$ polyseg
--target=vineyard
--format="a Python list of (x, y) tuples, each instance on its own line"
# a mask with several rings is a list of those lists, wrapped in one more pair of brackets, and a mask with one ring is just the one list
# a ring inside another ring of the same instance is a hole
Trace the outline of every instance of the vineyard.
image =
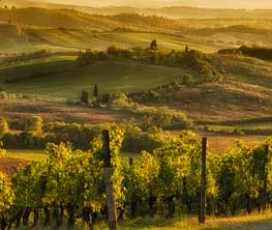
[[(50, 226), (57, 229), (63, 225), (71, 229), (80, 223), (91, 229), (108, 218), (107, 195), (105, 181), (105, 154), (102, 135), (98, 135), (91, 143), (90, 149), (86, 151), (74, 150), (71, 145), (62, 143), (58, 145), (49, 143), (46, 148), (49, 157), (48, 161), (32, 162), (23, 167), (18, 168), (17, 172), (10, 177), (3, 173), (0, 174), (1, 179), (0, 188), (0, 207), (1, 229), (23, 226), (31, 229), (37, 226)], [(203, 172), (202, 157), (203, 145), (192, 138), (190, 132), (183, 132), (177, 137), (165, 141), (164, 145), (149, 153), (144, 151), (139, 158), (134, 160), (121, 158), (120, 150), (124, 137), (124, 130), (116, 125), (110, 129), (110, 149), (113, 172), (111, 179), (113, 195), (116, 205), (118, 221), (147, 217), (154, 218), (158, 217), (171, 219), (188, 215), (198, 215), (199, 211)], [(219, 156), (208, 151), (206, 163), (206, 211), (208, 216), (227, 216), (256, 211), (262, 212), (271, 205), (272, 199), (272, 158), (269, 149), (272, 145), (272, 140), (268, 138), (263, 144), (253, 148), (249, 148), (240, 142), (234, 147)], [(3, 157), (6, 151), (1, 146), (0, 152)]]
[[(166, 1), (156, 0), (141, 2), (138, 9), (131, 0), (128, 7), (124, 0), (106, 1), (89, 1), (92, 7), (77, 5), (84, 1), (68, 0), (73, 5), (53, 4), (57, 0), (0, 0), (0, 230), (42, 229), (47, 230), (96, 230), (129, 230), (134, 229), (147, 230), (205, 229), (266, 230), (272, 227), (272, 135), (272, 105), (272, 26), (271, 9), (225, 9), (177, 6), (190, 1)], [(94, 7), (104, 2), (109, 2), (103, 7)], [(155, 8), (145, 8), (150, 1)], [(161, 8), (156, 6), (161, 1)]]

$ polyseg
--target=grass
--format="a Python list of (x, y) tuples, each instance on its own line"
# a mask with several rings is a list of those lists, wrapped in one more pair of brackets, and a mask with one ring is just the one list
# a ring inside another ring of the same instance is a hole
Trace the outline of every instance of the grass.
[(157, 218), (152, 219), (148, 218), (141, 218), (128, 222), (120, 223), (120, 229), (126, 230), (131, 229), (136, 229), (147, 230), (145, 229), (154, 230), (185, 230), (202, 229), (209, 230), (207, 229), (228, 230), (232, 229), (247, 230), (252, 230), (256, 229), (263, 230), (269, 230), (272, 222), (271, 213), (269, 210), (266, 214), (260, 214), (256, 213), (251, 215), (243, 215), (232, 217), (207, 217), (205, 224), (199, 224), (197, 218), (197, 217), (184, 216), (182, 217), (173, 219)]
[[(196, 217), (187, 216), (177, 217), (173, 219), (168, 219), (160, 217), (148, 218), (139, 218), (132, 220), (126, 220), (118, 223), (120, 230), (130, 230), (134, 229), (139, 230), (198, 230), (196, 229), (203, 230), (256, 230), (254, 229), (263, 230), (269, 230), (272, 223), (271, 212), (266, 212), (268, 213), (262, 214), (243, 215), (232, 217), (207, 217), (205, 224), (199, 224)], [(94, 228), (96, 230), (104, 230), (108, 229), (107, 222), (102, 222), (97, 224)], [(84, 229), (84, 227), (80, 220), (78, 221), (77, 226), (72, 229), (77, 230)], [(48, 228), (40, 227), (42, 228), (37, 227), (38, 230), (43, 229), (49, 230)], [(66, 226), (64, 226), (59, 229), (66, 229)]]
[(234, 147), (237, 141), (241, 141), (247, 145), (247, 146), (252, 147), (263, 143), (266, 138), (266, 136), (258, 135), (260, 136), (255, 135), (249, 136), (243, 136), (231, 135), (225, 136), (218, 134), (220, 135), (207, 135), (208, 141), (208, 145), (211, 152), (216, 154), (217, 153), (221, 153), (231, 148), (232, 147)]
[[(7, 154), (4, 156), (8, 158), (20, 159), (28, 161), (42, 161), (48, 159), (48, 155), (46, 154), (45, 150), (40, 150), (36, 149), (32, 150), (24, 149), (9, 149), (11, 150), (7, 150)], [(130, 153), (123, 153), (122, 151), (121, 156), (124, 160), (128, 160), (131, 157), (135, 159), (139, 158), (140, 156), (140, 154)]]
[(44, 150), (9, 150), (8, 149), (7, 154), (5, 157), (11, 158), (20, 159), (28, 161), (42, 161), (48, 159), (48, 155), (46, 154)]
[(173, 50), (171, 49), (183, 50), (186, 45), (188, 45), (192, 48), (204, 51), (205, 52), (214, 52), (219, 49), (224, 47), (221, 45), (212, 44), (208, 42), (205, 42), (201, 39), (195, 39), (191, 37), (186, 37), (178, 35), (172, 34), (141, 32), (94, 32), (89, 29), (83, 30), (82, 29), (76, 30), (70, 29), (63, 31), (54, 28), (32, 27), (23, 28), (24, 34), (27, 39), (22, 39), (17, 27), (12, 25), (4, 27), (0, 25), (0, 29), (3, 41), (0, 45), (2, 52), (9, 53), (17, 53), (28, 52), (41, 49), (48, 49), (52, 51), (76, 51), (91, 48), (99, 50), (104, 50), (113, 44), (123, 47), (135, 47), (140, 46), (148, 48), (151, 41), (155, 38), (157, 39), (159, 47), (164, 50)]
[(117, 62), (111, 61), (98, 63), (84, 67), (77, 67), (75, 61), (63, 60), (64, 61), (59, 61), (29, 65), (25, 65), (11, 68), (0, 69), (0, 84), (9, 92), (36, 94), (70, 98), (78, 98), (83, 89), (92, 90), (93, 85), (98, 84), (100, 94), (101, 93), (118, 90), (129, 92), (133, 92), (148, 89), (155, 86), (167, 83), (179, 76), (181, 71), (180, 68), (174, 68), (162, 66), (154, 66), (150, 65), (125, 62)]
[[(257, 23), (252, 23), (252, 20), (230, 20), (224, 19), (210, 20), (184, 20), (182, 26), (180, 22), (176, 21), (180, 25), (171, 24), (162, 28), (160, 23), (149, 25), (143, 25), (140, 20), (134, 22), (118, 20), (97, 16), (91, 16), (89, 21), (92, 25), (86, 25), (83, 30), (81, 25), (72, 24), (71, 27), (64, 22), (54, 21), (48, 20), (35, 26), (29, 26), (26, 21), (19, 22), (20, 26), (16, 25), (16, 21), (21, 19), (22, 15), (14, 19), (14, 25), (0, 24), (1, 37), (2, 41), (0, 45), (1, 52), (12, 54), (33, 51), (41, 49), (49, 49), (53, 51), (73, 51), (84, 50), (89, 48), (101, 50), (104, 50), (111, 45), (114, 44), (124, 47), (134, 47), (138, 46), (149, 47), (151, 40), (157, 39), (159, 48), (169, 50), (175, 49), (178, 50), (183, 50), (186, 44), (191, 48), (196, 49), (206, 52), (211, 53), (223, 48), (234, 47), (240, 46), (241, 44), (271, 46), (271, 27), (267, 28), (269, 30), (260, 31), (258, 27), (266, 27), (269, 23), (261, 20)], [(72, 20), (78, 19), (87, 23), (86, 18), (82, 19), (80, 14), (74, 15), (72, 13), (66, 17)], [(115, 28), (121, 28), (125, 26), (134, 30), (127, 32), (122, 32), (114, 31)], [(243, 25), (247, 26), (250, 23), (252, 30), (243, 30)], [(65, 24), (65, 29), (59, 29)], [(238, 30), (234, 28), (231, 26), (238, 26)]]

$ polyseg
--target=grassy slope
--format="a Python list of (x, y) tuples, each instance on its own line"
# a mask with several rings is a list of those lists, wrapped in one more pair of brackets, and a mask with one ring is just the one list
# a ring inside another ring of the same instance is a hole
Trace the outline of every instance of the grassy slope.
[(159, 105), (167, 105), (177, 109), (185, 110), (189, 115), (196, 120), (204, 121), (208, 120), (213, 121), (238, 120), (267, 117), (270, 117), (271, 112), (272, 94), (272, 63), (250, 58), (242, 57), (211, 55), (210, 60), (214, 69), (218, 71), (222, 76), (221, 80), (215, 83), (208, 83), (192, 87), (184, 87), (180, 90), (161, 93), (161, 97), (151, 103)]
[(213, 52), (221, 48), (225, 48), (223, 44), (213, 44), (200, 38), (185, 37), (181, 35), (165, 34), (158, 33), (138, 32), (95, 32), (91, 29), (80, 29), (76, 30), (72, 29), (63, 30), (55, 28), (32, 27), (26, 28), (13, 25), (0, 25), (0, 36), (2, 40), (0, 45), (1, 53), (16, 53), (29, 52), (42, 49), (48, 49), (54, 51), (64, 51), (62, 50), (73, 51), (84, 50), (90, 48), (100, 50), (104, 50), (112, 44), (123, 47), (137, 47), (135, 46), (149, 47), (151, 39), (157, 39), (159, 47), (162, 49), (173, 50), (171, 49), (179, 50), (183, 50), (186, 44), (192, 48), (204, 51), (205, 52)]
[[(74, 61), (60, 61), (30, 65), (25, 65), (17, 67), (1, 69), (0, 72), (0, 83), (6, 89), (11, 92), (24, 93), (39, 94), (70, 98), (77, 98), (83, 89), (92, 89), (94, 84), (98, 84), (101, 93), (116, 90), (121, 90), (129, 92), (133, 92), (149, 88), (169, 82), (181, 73), (181, 69), (161, 66), (155, 66), (143, 64), (115, 62), (102, 62), (84, 67), (77, 67)], [(7, 79), (9, 83), (4, 83)]]
[[(157, 85), (166, 84), (189, 71), (179, 68), (142, 64), (131, 62), (115, 62), (111, 61), (98, 63), (84, 67), (78, 67), (73, 60), (65, 59), (18, 66), (0, 69), (0, 84), (6, 89), (11, 92), (36, 94), (70, 98), (77, 98), (83, 89), (91, 90), (94, 84), (98, 84), (101, 93), (118, 90), (122, 90), (128, 92), (135, 92), (153, 88)], [(272, 111), (271, 105), (272, 97), (272, 63), (261, 61), (256, 59), (230, 56), (211, 55), (210, 60), (215, 70), (219, 71), (223, 77), (219, 82), (213, 83), (209, 83), (191, 88), (183, 87), (181, 91), (171, 92), (161, 95), (161, 99), (151, 102), (156, 105), (165, 105), (179, 109), (187, 112), (189, 116), (196, 120), (203, 121), (209, 120), (213, 121), (240, 120), (256, 118), (269, 117)], [(252, 121), (261, 127), (260, 121)], [(265, 121), (264, 127), (272, 119)]]

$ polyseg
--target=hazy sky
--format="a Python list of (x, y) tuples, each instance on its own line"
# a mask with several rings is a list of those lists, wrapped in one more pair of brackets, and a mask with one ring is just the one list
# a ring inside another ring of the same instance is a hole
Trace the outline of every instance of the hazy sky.
[(161, 7), (159, 6), (180, 5), (187, 5), (203, 7), (209, 7), (232, 8), (272, 8), (272, 0), (128, 0), (130, 1), (124, 0), (44, 0), (50, 2), (55, 2), (69, 4), (83, 5), (98, 6), (121, 5), (140, 6), (138, 7), (156, 6)]

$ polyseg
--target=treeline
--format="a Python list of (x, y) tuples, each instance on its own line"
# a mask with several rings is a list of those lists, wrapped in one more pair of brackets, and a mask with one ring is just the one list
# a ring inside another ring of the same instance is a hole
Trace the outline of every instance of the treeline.
[(128, 60), (141, 62), (150, 64), (171, 66), (187, 68), (193, 72), (199, 75), (197, 81), (200, 82), (214, 81), (220, 79), (220, 74), (213, 67), (210, 61), (208, 55), (196, 50), (189, 49), (189, 46), (184, 47), (184, 51), (163, 51), (159, 50), (159, 45), (156, 40), (153, 40), (148, 48), (137, 47), (130, 49), (113, 46), (109, 47), (106, 52), (100, 52), (89, 50), (85, 52), (80, 52), (77, 60), (78, 60), (79, 65), (83, 66), (95, 63), (95, 62), (109, 60), (115, 60), (126, 61)]
[(145, 91), (138, 92), (132, 93), (129, 94), (129, 98), (130, 98), (134, 101), (141, 103), (146, 103), (148, 104), (153, 102), (167, 100), (166, 97), (168, 94), (181, 91), (184, 87), (188, 86), (192, 86), (196, 84), (196, 81), (194, 77), (188, 74), (184, 74), (184, 75), (173, 81), (168, 84), (160, 85), (158, 86)]
[[(161, 95), (159, 91), (155, 94), (149, 92), (156, 92), (152, 90), (147, 91), (147, 93), (142, 93), (128, 94), (124, 92), (117, 91), (99, 95), (98, 86), (95, 84), (92, 95), (88, 90), (83, 90), (81, 94), (80, 99), (81, 104), (94, 107), (105, 106), (111, 109), (116, 109), (128, 112), (134, 115), (138, 115), (142, 117), (142, 120), (139, 125), (142, 129), (147, 130), (154, 127), (161, 128), (166, 130), (189, 129), (193, 127), (193, 121), (184, 113), (166, 106), (161, 107), (141, 104), (138, 102), (143, 102), (139, 98), (143, 98), (147, 99), (144, 102), (151, 102), (156, 98), (163, 96), (163, 91)], [(171, 90), (174, 83), (175, 90), (181, 87), (178, 81), (175, 81), (166, 87)], [(166, 85), (161, 87), (164, 88)]]
[[(90, 143), (99, 136), (102, 130), (107, 128), (112, 124), (100, 124), (96, 125), (84, 124), (82, 125), (73, 123), (57, 122), (44, 122), (42, 118), (38, 116), (31, 116), (25, 120), (17, 121), (8, 123), (6, 119), (0, 119), (0, 138), (6, 149), (44, 149), (47, 143), (59, 144), (62, 142), (67, 143), (71, 143), (74, 149), (88, 150), (90, 147)], [(151, 124), (144, 120), (142, 126), (137, 125), (135, 121), (128, 121), (121, 125), (125, 131), (125, 135), (123, 143), (121, 147), (122, 151), (127, 152), (140, 152), (144, 150), (151, 151), (160, 146), (164, 143), (163, 134), (161, 129)]]
[(219, 54), (231, 54), (240, 55), (244, 55), (256, 58), (265, 60), (270, 61), (272, 60), (272, 48), (262, 47), (255, 47), (241, 46), (240, 48), (236, 49), (223, 49), (218, 51)]
[[(17, 171), (10, 180), (5, 174), (0, 173), (1, 180), (0, 199), (0, 218), (2, 229), (14, 226), (23, 226), (32, 228), (38, 225), (49, 226), (57, 228), (64, 225), (69, 227), (74, 226), (79, 218), (91, 229), (95, 223), (105, 219), (107, 215), (106, 195), (104, 179), (104, 153), (102, 147), (102, 141), (99, 136), (91, 144), (90, 150), (86, 152), (78, 151), (73, 151), (69, 145), (62, 144), (58, 145), (48, 144), (46, 149), (49, 155), (49, 160), (45, 162), (33, 162)], [(114, 186), (113, 190), (117, 206), (119, 220), (150, 216), (166, 217), (170, 218), (183, 215), (197, 215), (199, 204), (201, 165), (201, 144), (193, 139), (188, 132), (181, 133), (180, 137), (168, 139), (162, 146), (149, 153), (142, 152), (141, 157), (135, 161), (121, 160), (120, 155), (120, 150), (124, 135), (124, 131), (115, 125), (111, 130), (111, 142), (112, 164), (114, 168), (114, 173), (112, 178)], [(272, 185), (271, 173), (272, 161), (271, 149), (272, 145), (272, 139), (268, 139), (265, 143), (254, 148), (249, 148), (241, 143), (229, 150), (225, 154), (215, 155), (208, 152), (207, 163), (207, 214), (214, 216), (234, 215), (241, 213), (250, 213), (256, 209), (260, 211), (271, 205)]]
[(23, 62), (28, 62), (37, 59), (50, 57), (57, 56), (77, 56), (78, 54), (78, 52), (51, 52), (48, 50), (43, 49), (41, 50), (30, 53), (23, 53), (15, 55), (8, 57), (4, 57), (1, 61), (0, 63), (3, 64), (11, 64)]

